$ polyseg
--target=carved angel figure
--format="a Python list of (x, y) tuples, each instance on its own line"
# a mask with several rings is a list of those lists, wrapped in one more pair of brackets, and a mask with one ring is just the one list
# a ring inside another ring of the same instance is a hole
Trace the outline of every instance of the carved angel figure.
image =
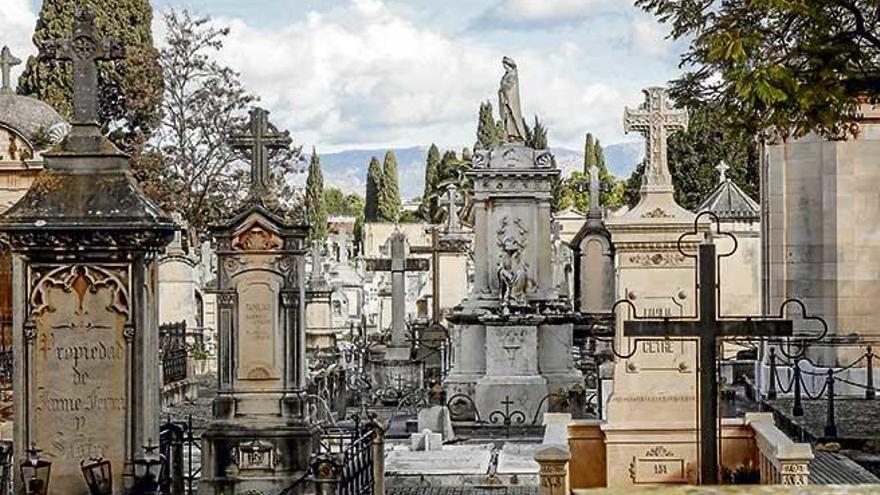
[(500, 262), (497, 274), (499, 282), (501, 303), (506, 308), (512, 303), (522, 303), (526, 290), (528, 280), (527, 267), (521, 258), (522, 244), (512, 237), (506, 236), (502, 241), (502, 249), (504, 253)]

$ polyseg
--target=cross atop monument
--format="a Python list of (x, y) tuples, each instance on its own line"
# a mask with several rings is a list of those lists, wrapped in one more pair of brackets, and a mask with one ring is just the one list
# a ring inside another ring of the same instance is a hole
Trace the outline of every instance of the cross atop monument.
[(118, 40), (99, 37), (96, 30), (94, 13), (88, 10), (77, 8), (73, 34), (70, 38), (66, 38), (50, 41), (45, 46), (45, 57), (52, 60), (71, 61), (73, 66), (73, 123), (98, 125), (98, 61), (118, 60), (124, 58), (124, 51)]
[(726, 171), (730, 169), (726, 162), (721, 160), (715, 169), (719, 171), (719, 183), (723, 183), (727, 181)]
[(600, 200), (601, 188), (601, 184), (599, 174), (599, 169), (596, 165), (592, 165), (589, 170), (590, 179), (589, 188), (589, 195), (590, 201), (588, 217), (592, 218), (595, 216), (601, 216)]
[(12, 91), (10, 74), (12, 67), (21, 64), (21, 60), (12, 55), (10, 49), (5, 45), (0, 52), (0, 72), (2, 72), (2, 86), (0, 86), (0, 92), (8, 93)]
[(454, 185), (450, 185), (445, 192), (445, 198), (447, 215), (446, 220), (446, 232), (457, 232), (461, 230), (461, 221), (458, 210), (458, 188)]
[(672, 184), (667, 161), (667, 139), (668, 133), (681, 130), (686, 131), (688, 126), (688, 113), (684, 110), (673, 110), (668, 105), (667, 89), (660, 87), (653, 87), (643, 90), (646, 100), (636, 109), (625, 108), (624, 127), (625, 132), (636, 131), (642, 133), (646, 139), (646, 166), (643, 181), (643, 189), (651, 189), (659, 191), (672, 191)]
[(232, 148), (244, 152), (251, 162), (251, 175), (250, 196), (256, 198), (269, 194), (269, 180), (270, 176), (269, 161), (272, 150), (286, 149), (291, 145), (292, 141), (288, 131), (281, 132), (269, 122), (268, 117), (269, 112), (264, 109), (256, 107), (251, 110), (247, 133), (230, 136), (229, 143)]
[(717, 365), (719, 341), (726, 337), (754, 338), (759, 337), (792, 337), (792, 320), (755, 317), (741, 317), (737, 319), (719, 319), (716, 245), (709, 243), (699, 245), (698, 270), (699, 314), (695, 320), (666, 318), (659, 320), (636, 319), (623, 322), (625, 337), (648, 338), (674, 338), (697, 339), (699, 343), (699, 358), (700, 462), (700, 484), (719, 484), (718, 455), (719, 448), (718, 435), (719, 420), (718, 411), (718, 390)]

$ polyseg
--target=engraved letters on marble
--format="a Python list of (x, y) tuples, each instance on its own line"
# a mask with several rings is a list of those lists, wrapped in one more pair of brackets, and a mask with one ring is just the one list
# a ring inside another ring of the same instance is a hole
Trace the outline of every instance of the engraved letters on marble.
[[(101, 456), (116, 466), (122, 466), (125, 460), (126, 371), (131, 333), (125, 330), (130, 312), (128, 267), (123, 265), (35, 265), (29, 268), (29, 314), (34, 330), (28, 366), (32, 373), (32, 395), (28, 397), (32, 414), (32, 440), (53, 463), (52, 478), (56, 486), (70, 486), (70, 493), (86, 493), (78, 462)], [(120, 482), (121, 470), (114, 470), (115, 484)]]

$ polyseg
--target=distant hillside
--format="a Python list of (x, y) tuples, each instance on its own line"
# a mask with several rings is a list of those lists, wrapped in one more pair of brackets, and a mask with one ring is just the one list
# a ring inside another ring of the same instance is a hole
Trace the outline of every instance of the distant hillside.
[[(370, 158), (375, 155), (381, 162), (386, 150), (382, 149), (372, 150), (347, 150), (335, 153), (321, 154), (321, 162), (325, 184), (344, 190), (364, 195), (367, 168)], [(415, 146), (413, 147), (393, 149), (397, 159), (399, 170), (399, 180), (402, 196), (407, 199), (421, 196), (424, 185), (424, 165), (428, 146)], [(644, 154), (644, 144), (636, 142), (612, 144), (604, 147), (606, 162), (611, 172), (618, 177), (628, 177)], [(557, 164), (566, 177), (574, 170), (581, 170), (583, 165), (583, 152), (562, 148), (552, 148), (557, 160)]]

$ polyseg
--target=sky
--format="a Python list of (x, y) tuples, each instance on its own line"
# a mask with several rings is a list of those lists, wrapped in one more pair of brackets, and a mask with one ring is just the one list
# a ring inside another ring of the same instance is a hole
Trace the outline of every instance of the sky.
[[(513, 56), (519, 68), (523, 112), (530, 121), (537, 114), (549, 129), (550, 146), (580, 149), (588, 130), (607, 144), (638, 139), (623, 134), (622, 117), (625, 106), (634, 107), (642, 101), (641, 88), (664, 84), (679, 73), (678, 58), (683, 47), (666, 39), (667, 28), (633, 6), (631, 0), (153, 0), (156, 43), (163, 44), (162, 11), (186, 8), (232, 30), (218, 59), (240, 72), (243, 83), (258, 96), (276, 124), (291, 131), (296, 142), (326, 153), (350, 149), (403, 147), (436, 143), (442, 147), (460, 147), (474, 143), (477, 111), (480, 101), (490, 100), (496, 108), (502, 56)], [(0, 12), (0, 43), (7, 44), (22, 59), (36, 51), (30, 41), (41, 0), (0, 0), (5, 6)]]

